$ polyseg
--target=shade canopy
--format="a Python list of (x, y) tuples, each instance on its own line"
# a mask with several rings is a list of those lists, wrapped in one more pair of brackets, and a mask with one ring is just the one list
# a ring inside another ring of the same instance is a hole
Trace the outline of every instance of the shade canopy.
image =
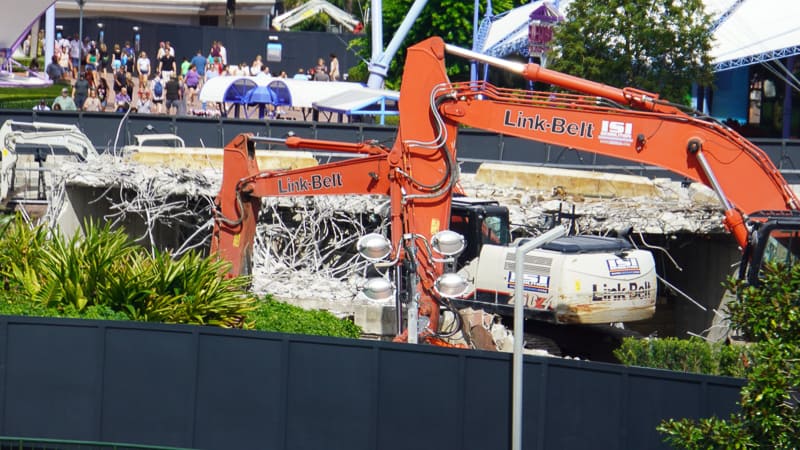
[(265, 83), (266, 79), (259, 77), (227, 76), (217, 76), (206, 81), (201, 89), (199, 96), (201, 102), (247, 104), (245, 99), (248, 93), (260, 85)]
[(387, 90), (364, 88), (346, 91), (318, 101), (313, 104), (316, 109), (350, 115), (398, 115), (399, 92)]
[(800, 23), (797, 19), (800, 15), (800, 1), (794, 0), (704, 0), (707, 11), (717, 18), (711, 55), (717, 71), (724, 70), (786, 57), (800, 53)]

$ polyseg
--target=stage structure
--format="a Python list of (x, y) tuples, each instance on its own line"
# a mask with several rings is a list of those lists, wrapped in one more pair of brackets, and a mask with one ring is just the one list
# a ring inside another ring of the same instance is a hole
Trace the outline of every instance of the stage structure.
[[(54, 4), (54, 0), (28, 0), (20, 2), (15, 2), (13, 8), (5, 8), (4, 14), (0, 15), (0, 87), (19, 86), (40, 86), (52, 84), (44, 74), (44, 67), (40, 68), (41, 74), (30, 71), (28, 67), (23, 66), (13, 58), (14, 52), (22, 43), (33, 25), (48, 8)], [(14, 73), (14, 67), (25, 69), (25, 72)]]

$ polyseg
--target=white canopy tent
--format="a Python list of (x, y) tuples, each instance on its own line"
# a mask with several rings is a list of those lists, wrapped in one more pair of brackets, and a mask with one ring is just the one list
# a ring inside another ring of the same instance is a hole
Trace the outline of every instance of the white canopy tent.
[(778, 59), (800, 53), (800, 1), (796, 0), (705, 0), (707, 10), (719, 18), (719, 23), (714, 32), (714, 42), (711, 54), (717, 71)]
[(362, 87), (358, 89), (348, 90), (343, 92), (321, 100), (314, 102), (314, 108), (323, 111), (327, 111), (350, 116), (373, 115), (377, 115), (381, 124), (385, 124), (385, 116), (390, 115), (399, 115), (399, 92), (395, 91), (380, 89), (374, 89)]
[(206, 81), (203, 85), (199, 94), (200, 102), (223, 103), (229, 102), (234, 103), (240, 103), (249, 90), (261, 85), (266, 85), (269, 79), (264, 77), (226, 76), (217, 76)]
[(335, 82), (311, 81), (277, 78), (272, 78), (267, 84), (268, 88), (274, 92), (280, 100), (281, 104), (294, 107), (303, 108), (313, 108), (315, 102), (319, 101), (344, 92), (368, 89), (359, 83), (345, 82)]

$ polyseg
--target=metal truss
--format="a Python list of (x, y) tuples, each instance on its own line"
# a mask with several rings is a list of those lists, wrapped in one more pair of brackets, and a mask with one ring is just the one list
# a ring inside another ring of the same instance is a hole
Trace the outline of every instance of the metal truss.
[(714, 69), (715, 73), (746, 66), (783, 58), (800, 54), (800, 45), (793, 46), (771, 51), (730, 60), (715, 64)]

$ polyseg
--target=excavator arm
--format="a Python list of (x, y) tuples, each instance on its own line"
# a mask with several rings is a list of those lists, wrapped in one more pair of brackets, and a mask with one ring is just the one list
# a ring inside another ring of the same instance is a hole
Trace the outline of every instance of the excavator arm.
[[(265, 196), (348, 194), (381, 194), (390, 197), (392, 259), (408, 273), (405, 288), (413, 290), (412, 301), (419, 300), (419, 314), (428, 318), (428, 323), (418, 336), (435, 338), (438, 328), (439, 307), (442, 302), (434, 286), (444, 267), (431, 253), (430, 241), (436, 233), (449, 228), (451, 200), (457, 189), (456, 139), (458, 127), (467, 126), (658, 166), (712, 187), (725, 207), (725, 225), (745, 252), (757, 247), (752, 261), (762, 261), (757, 252), (770, 247), (776, 255), (792, 244), (766, 246), (764, 237), (751, 233), (764, 223), (763, 229), (779, 228), (770, 242), (799, 235), (798, 198), (765, 154), (734, 131), (712, 119), (659, 99), (655, 94), (629, 88), (619, 89), (548, 70), (535, 65), (513, 63), (447, 45), (439, 38), (430, 38), (408, 48), (400, 95), (400, 123), (394, 145), (389, 150), (372, 143), (358, 144), (291, 138), (280, 142), (291, 148), (321, 149), (361, 154), (367, 156), (315, 167), (288, 171), (259, 172), (254, 157), (254, 145), (260, 140), (276, 143), (271, 139), (240, 135), (225, 148), (223, 183), (217, 200), (218, 214), (211, 248), (233, 264), (231, 274), (245, 273), (248, 269), (260, 199)], [(526, 79), (550, 83), (577, 93), (541, 92), (503, 89), (484, 83), (450, 83), (443, 61), (447, 52), (495, 65), (522, 75)], [(776, 222), (766, 210), (777, 210), (782, 221)], [(417, 330), (409, 313), (409, 329)]]
[(72, 125), (37, 122), (22, 122), (6, 120), (0, 128), (0, 144), (2, 144), (2, 156), (0, 156), (0, 201), (7, 201), (13, 186), (13, 173), (17, 166), (20, 154), (36, 154), (39, 161), (43, 161), (49, 155), (54, 155), (74, 157), (81, 161), (95, 157), (99, 154), (88, 137), (76, 126)]

